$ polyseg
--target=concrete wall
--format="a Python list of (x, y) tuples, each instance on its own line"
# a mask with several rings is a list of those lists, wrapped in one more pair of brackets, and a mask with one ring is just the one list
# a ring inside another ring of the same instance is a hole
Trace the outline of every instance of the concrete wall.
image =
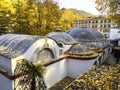
[[(49, 88), (53, 86), (55, 84), (61, 80), (65, 77), (68, 76), (73, 78), (77, 78), (79, 75), (85, 73), (92, 65), (93, 67), (94, 62), (98, 60), (98, 56), (97, 58), (90, 60), (83, 60), (69, 59), (71, 58), (67, 59), (64, 59), (60, 61), (50, 65), (46, 67), (46, 74), (44, 75), (44, 79), (47, 86), (47, 88)], [(14, 86), (14, 82), (12, 85), (12, 81), (8, 79), (0, 74), (0, 90), (11, 90), (12, 86)], [(4, 87), (4, 83), (6, 86), (8, 85), (9, 89), (7, 89), (7, 87)]]
[(61, 80), (65, 77), (68, 76), (72, 78), (76, 78), (81, 74), (85, 73), (91, 66), (93, 66), (94, 63), (98, 58), (91, 60), (81, 60), (69, 59), (65, 59), (50, 65), (46, 67), (46, 71), (47, 70), (45, 75), (44, 78), (45, 82), (47, 86), (47, 88), (49, 88), (53, 86), (55, 84)]
[(53, 64), (50, 65), (46, 67), (46, 71), (47, 70), (45, 75), (44, 78), (45, 82), (47, 86), (47, 88), (49, 88), (55, 84), (56, 83), (63, 79), (63, 78), (67, 76), (67, 62), (64, 58), (64, 60), (62, 60)]
[[(97, 62), (99, 57), (96, 58), (91, 60), (83, 60), (69, 59), (71, 58), (67, 59), (69, 60), (65, 59), (50, 65), (46, 67), (46, 73), (44, 77), (45, 82), (48, 88), (49, 88), (61, 80), (65, 77), (68, 76), (74, 78), (78, 77), (79, 75), (85, 73), (92, 65), (93, 67), (93, 65), (96, 60)], [(16, 59), (15, 61), (15, 59), (13, 60), (12, 61), (2, 56), (0, 56), (0, 66), (4, 69), (11, 73), (12, 73), (12, 71), (13, 69), (13, 72), (15, 67), (12, 67), (12, 70), (11, 69), (11, 64), (12, 62), (12, 66), (15, 66)], [(14, 87), (14, 84), (12, 84), (12, 81), (0, 74), (0, 90), (13, 90), (11, 89), (13, 85)], [(110, 48), (106, 48), (105, 50), (104, 59), (106, 59), (107, 58), (109, 54), (108, 49)], [(6, 86), (8, 87), (5, 87)]]
[(110, 39), (114, 40), (112, 39), (118, 39), (119, 38), (118, 34), (119, 36), (118, 29), (116, 28), (112, 28), (114, 29), (110, 29)]
[(103, 42), (101, 41), (100, 40), (97, 44), (98, 47), (103, 47)]
[[(8, 79), (8, 78), (1, 74), (0, 75), (0, 90), (12, 90), (12, 80)], [(11, 60), (5, 57), (1, 56), (0, 57), (0, 68), (6, 71), (10, 74), (12, 74), (12, 70), (11, 67), (12, 69), (11, 64)]]
[(11, 64), (11, 60), (3, 56), (0, 56), (0, 67), (10, 73), (12, 73)]
[(118, 42), (118, 46), (120, 46), (120, 39)]
[[(71, 47), (71, 45), (65, 45), (64, 43), (62, 48), (57, 45), (57, 44), (53, 39), (47, 38), (47, 39), (46, 41), (43, 37), (42, 39), (38, 40), (34, 43), (33, 43), (29, 49), (22, 55), (15, 58), (12, 60), (26, 59), (32, 61), (33, 61), (32, 58), (32, 56), (36, 50), (36, 49), (40, 49), (38, 50), (40, 51), (45, 48), (49, 48), (52, 52), (53, 50), (53, 53), (56, 59), (57, 59), (63, 56), (63, 53)], [(45, 43), (49, 44), (47, 45), (49, 46), (45, 47)], [(60, 52), (62, 51), (62, 53), (60, 56)]]
[[(28, 50), (22, 55), (15, 58), (14, 60), (25, 59), (32, 61), (31, 60), (32, 56), (34, 53), (37, 48), (38, 50), (38, 46), (40, 50), (45, 49), (43, 48), (48, 48), (52, 50), (56, 57), (57, 58), (59, 58), (59, 53), (58, 55), (59, 51), (59, 48), (55, 41), (51, 39), (49, 39), (49, 38), (45, 41), (44, 37), (43, 39), (38, 40), (32, 44)], [(45, 47), (45, 43), (49, 44), (48, 45), (48, 47)], [(53, 48), (53, 46), (54, 46), (54, 47)]]
[(100, 66), (101, 65), (104, 58), (103, 57), (103, 53), (101, 53), (103, 52), (99, 53), (99, 56), (97, 61), (97, 65)]
[(108, 47), (104, 49), (104, 52), (106, 53), (104, 53), (102, 62), (103, 62), (109, 57), (110, 53), (109, 48), (111, 47)]
[(0, 75), (0, 90), (13, 90), (12, 87), (12, 80), (10, 80), (1, 74)]
[(98, 59), (96, 58), (97, 59), (87, 60), (79, 60), (71, 59), (67, 60), (67, 64), (68, 62), (67, 67), (67, 75), (72, 78), (78, 78), (76, 77), (80, 76), (80, 74), (82, 74), (86, 72), (92, 65), (93, 67), (94, 62)]

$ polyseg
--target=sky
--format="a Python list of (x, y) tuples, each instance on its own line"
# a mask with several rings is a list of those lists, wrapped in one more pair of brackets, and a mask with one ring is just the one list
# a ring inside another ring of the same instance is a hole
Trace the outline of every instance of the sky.
[(100, 13), (96, 10), (95, 6), (96, 6), (94, 2), (96, 0), (58, 0), (60, 8), (64, 8), (62, 7), (67, 8), (74, 8), (79, 10), (83, 10), (92, 14), (96, 15), (100, 15)]

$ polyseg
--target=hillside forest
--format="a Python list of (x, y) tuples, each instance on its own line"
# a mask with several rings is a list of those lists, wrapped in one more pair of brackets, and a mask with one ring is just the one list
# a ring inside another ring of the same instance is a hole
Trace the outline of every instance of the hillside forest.
[(19, 34), (39, 35), (44, 35), (52, 31), (55, 32), (57, 28), (61, 29), (61, 31), (67, 30), (71, 28), (72, 28), (72, 24), (73, 20), (78, 19), (82, 19), (84, 18), (93, 16), (93, 15), (84, 11), (75, 9), (68, 9), (64, 8), (60, 9), (58, 2), (56, 2), (52, 0), (32, 0), (0, 0), (0, 34), (12, 33)]

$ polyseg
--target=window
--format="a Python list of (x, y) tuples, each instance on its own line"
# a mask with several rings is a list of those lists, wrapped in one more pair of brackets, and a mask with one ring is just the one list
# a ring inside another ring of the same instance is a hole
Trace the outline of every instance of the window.
[(102, 25), (100, 25), (100, 28), (102, 28)]
[(96, 20), (96, 23), (98, 23), (98, 20)]
[(106, 20), (104, 20), (104, 23), (106, 23)]
[(108, 23), (111, 23), (111, 20), (109, 18)]
[(112, 25), (108, 25), (108, 28), (112, 27), (110, 26)]
[(106, 25), (104, 25), (104, 28), (106, 28)]
[(60, 49), (59, 51), (59, 55), (62, 55), (63, 53), (63, 49)]
[(105, 32), (105, 29), (102, 31)]
[(97, 28), (97, 25), (95, 25), (95, 28)]

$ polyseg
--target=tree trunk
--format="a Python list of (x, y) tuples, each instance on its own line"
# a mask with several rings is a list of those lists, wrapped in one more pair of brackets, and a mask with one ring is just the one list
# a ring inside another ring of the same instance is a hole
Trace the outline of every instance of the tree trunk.
[(31, 89), (29, 90), (36, 90), (36, 84), (35, 77), (33, 77), (32, 80), (31, 85)]

